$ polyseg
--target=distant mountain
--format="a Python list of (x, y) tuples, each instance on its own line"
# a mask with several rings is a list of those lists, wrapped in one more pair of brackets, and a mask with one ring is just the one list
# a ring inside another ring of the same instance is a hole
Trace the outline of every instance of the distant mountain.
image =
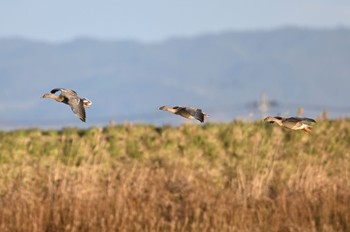
[(62, 126), (83, 124), (70, 111), (69, 107), (49, 99), (40, 99), (43, 93), (57, 87), (73, 88), (82, 96), (93, 101), (92, 109), (88, 109), (86, 126), (101, 124), (107, 124), (109, 120), (154, 123), (160, 124), (185, 122), (184, 120), (166, 112), (158, 111), (158, 107), (164, 105), (187, 105), (201, 108), (212, 117), (207, 121), (227, 121), (239, 117), (247, 117), (253, 113), (253, 118), (259, 118), (258, 101), (262, 93), (266, 93), (270, 100), (274, 100), (277, 106), (270, 109), (270, 114), (280, 113), (294, 115), (298, 107), (304, 107), (306, 116), (318, 116), (325, 107), (330, 110), (330, 116), (349, 115), (350, 81), (350, 29), (306, 29), (289, 27), (274, 30), (246, 31), (204, 35), (188, 38), (176, 38), (157, 43), (141, 43), (133, 41), (102, 41), (86, 38), (82, 38), (66, 43), (54, 44), (15, 38), (0, 39), (0, 128), (9, 128), (19, 126)]

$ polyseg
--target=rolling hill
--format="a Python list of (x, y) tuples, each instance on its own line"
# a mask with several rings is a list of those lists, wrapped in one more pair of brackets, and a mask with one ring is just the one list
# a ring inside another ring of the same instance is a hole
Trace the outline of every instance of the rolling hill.
[(154, 43), (143, 43), (135, 41), (103, 41), (90, 38), (82, 38), (59, 44), (53, 44), (19, 38), (0, 38), (0, 128), (10, 128), (24, 126), (48, 126), (83, 125), (70, 111), (68, 107), (46, 99), (40, 99), (43, 93), (57, 87), (73, 88), (82, 96), (93, 100), (93, 107), (88, 110), (87, 126), (105, 124), (110, 120), (153, 123), (160, 124), (184, 122), (184, 119), (157, 110), (160, 105), (188, 105), (201, 108), (211, 116), (211, 121), (228, 121), (238, 117), (260, 118), (259, 111), (254, 107), (263, 92), (271, 99), (278, 103), (277, 107), (270, 109), (270, 114), (294, 115), (298, 107), (304, 107), (306, 115), (315, 117), (319, 115), (324, 108), (328, 109), (331, 117), (347, 116), (350, 112), (348, 87), (350, 83), (350, 29), (343, 28), (329, 29), (311, 29), (288, 27), (272, 30), (242, 31), (232, 31), (215, 34), (206, 34), (188, 38), (174, 38)]

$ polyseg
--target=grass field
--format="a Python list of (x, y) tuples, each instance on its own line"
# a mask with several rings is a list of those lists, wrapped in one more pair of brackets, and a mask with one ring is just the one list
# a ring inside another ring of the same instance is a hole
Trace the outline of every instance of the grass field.
[(292, 131), (260, 122), (249, 122), (235, 121), (223, 124), (184, 124), (178, 127), (129, 124), (87, 129), (67, 128), (60, 130), (41, 130), (37, 129), (0, 132), (0, 231), (279, 231), (350, 231), (350, 120), (339, 119), (319, 121), (314, 127), (312, 134)]

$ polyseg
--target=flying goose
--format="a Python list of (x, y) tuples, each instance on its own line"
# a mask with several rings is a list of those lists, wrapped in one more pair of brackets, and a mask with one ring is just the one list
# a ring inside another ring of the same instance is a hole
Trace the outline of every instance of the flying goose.
[(280, 126), (293, 130), (303, 130), (306, 132), (311, 132), (312, 127), (308, 124), (311, 123), (315, 123), (317, 122), (313, 119), (304, 117), (291, 117), (287, 118), (279, 117), (280, 116), (273, 117), (269, 116), (264, 119), (264, 121), (277, 124)]
[(186, 118), (191, 119), (195, 119), (201, 122), (202, 123), (204, 122), (204, 118), (208, 118), (210, 116), (207, 114), (203, 113), (201, 109), (192, 108), (192, 107), (179, 106), (171, 107), (167, 106), (163, 106), (159, 108), (159, 110), (168, 111)]
[[(69, 105), (74, 113), (79, 117), (81, 121), (85, 122), (86, 118), (85, 108), (89, 108), (92, 103), (89, 99), (85, 98), (80, 98), (74, 90), (67, 89), (63, 88), (55, 88), (50, 91), (50, 93), (46, 93), (41, 97), (44, 98), (51, 98), (59, 102)], [(62, 92), (58, 95), (55, 95), (56, 91), (57, 93), (58, 91)]]

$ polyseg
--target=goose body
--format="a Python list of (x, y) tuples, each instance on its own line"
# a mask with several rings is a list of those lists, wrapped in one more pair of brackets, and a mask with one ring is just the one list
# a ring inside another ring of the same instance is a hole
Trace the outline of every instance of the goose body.
[(280, 126), (293, 130), (303, 130), (306, 132), (311, 132), (312, 126), (308, 124), (312, 123), (316, 123), (317, 122), (313, 119), (304, 117), (291, 117), (287, 118), (279, 117), (273, 117), (269, 116), (264, 119), (264, 121), (277, 124)]
[[(86, 117), (85, 108), (89, 108), (92, 103), (89, 99), (85, 98), (80, 98), (77, 93), (73, 90), (62, 88), (55, 88), (50, 91), (50, 93), (46, 93), (41, 97), (44, 98), (50, 98), (62, 103), (69, 105), (76, 116), (77, 115), (80, 119), (80, 120), (84, 122), (86, 121)], [(59, 91), (62, 92), (58, 95), (54, 94)]]
[(191, 108), (193, 107), (179, 106), (171, 107), (167, 106), (163, 106), (159, 108), (159, 110), (168, 111), (172, 113), (176, 114), (189, 119), (195, 119), (203, 123), (205, 118), (207, 118), (210, 116), (207, 114), (203, 113), (201, 109)]

